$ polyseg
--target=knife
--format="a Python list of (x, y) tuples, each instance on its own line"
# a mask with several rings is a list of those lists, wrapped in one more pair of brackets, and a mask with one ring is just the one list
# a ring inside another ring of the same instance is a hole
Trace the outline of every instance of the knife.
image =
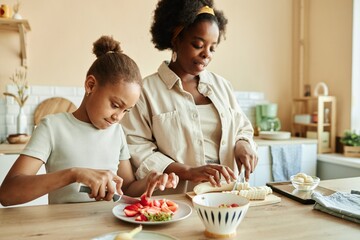
[[(120, 202), (128, 204), (131, 204), (138, 203), (140, 200), (136, 198), (131, 197), (124, 195), (120, 195), (116, 193), (113, 196), (113, 202)], [(91, 194), (91, 188), (87, 186), (83, 185), (80, 185), (79, 188), (79, 192), (81, 192)]]
[(245, 168), (243, 164), (240, 168), (240, 172), (235, 182), (234, 183), (232, 190), (232, 191), (236, 191), (238, 187), (238, 186), (240, 183), (244, 184), (245, 182)]

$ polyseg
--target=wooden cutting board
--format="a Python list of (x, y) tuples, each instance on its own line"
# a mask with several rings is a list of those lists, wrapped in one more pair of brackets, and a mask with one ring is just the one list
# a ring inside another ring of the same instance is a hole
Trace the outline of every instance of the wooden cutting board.
[(36, 126), (45, 115), (63, 112), (73, 112), (77, 109), (75, 105), (70, 101), (67, 99), (60, 97), (53, 97), (55, 98), (50, 98), (40, 103), (37, 107), (34, 113), (34, 125)]
[[(273, 204), (281, 202), (281, 198), (272, 194), (268, 194), (264, 200), (250, 200), (250, 207), (266, 205)], [(191, 199), (197, 195), (193, 192), (187, 192), (186, 195)], [(229, 194), (231, 194), (230, 192)]]

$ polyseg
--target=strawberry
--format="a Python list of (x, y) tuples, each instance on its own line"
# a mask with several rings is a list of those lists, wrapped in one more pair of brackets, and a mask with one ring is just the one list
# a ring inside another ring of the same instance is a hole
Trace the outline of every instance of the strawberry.
[(126, 209), (124, 209), (124, 212), (127, 217), (132, 217), (136, 216), (139, 212), (137, 211)]
[(170, 208), (169, 210), (169, 206), (164, 202), (161, 206), (161, 208), (162, 212), (169, 213), (173, 213), (173, 212)]
[(159, 213), (162, 209), (159, 207), (154, 207), (156, 206), (152, 207), (148, 209), (147, 210), (146, 212), (150, 214), (155, 214)]
[(140, 204), (144, 206), (150, 206), (151, 202), (151, 200), (147, 197), (146, 196), (145, 194), (141, 196)]
[(131, 204), (133, 205), (128, 205), (123, 209), (125, 209), (133, 211), (138, 211), (139, 210), (139, 206), (138, 208), (137, 204)]
[(153, 199), (153, 206), (158, 207), (162, 206), (161, 205), (159, 200), (155, 199), (154, 201)]
[(148, 220), (145, 215), (141, 214), (135, 218), (135, 221), (147, 221)]
[(166, 200), (166, 203), (171, 211), (174, 212), (176, 212), (178, 208), (178, 204), (177, 204), (174, 202), (170, 200)]
[(239, 205), (235, 203), (231, 204), (231, 207), (239, 207)]

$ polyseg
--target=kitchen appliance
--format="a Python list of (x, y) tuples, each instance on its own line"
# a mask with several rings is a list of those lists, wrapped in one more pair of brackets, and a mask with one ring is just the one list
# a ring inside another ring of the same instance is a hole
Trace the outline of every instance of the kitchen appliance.
[(279, 131), (281, 127), (281, 124), (279, 119), (277, 116), (277, 104), (273, 103), (270, 103), (266, 104), (256, 105), (256, 125), (258, 132), (263, 131)]

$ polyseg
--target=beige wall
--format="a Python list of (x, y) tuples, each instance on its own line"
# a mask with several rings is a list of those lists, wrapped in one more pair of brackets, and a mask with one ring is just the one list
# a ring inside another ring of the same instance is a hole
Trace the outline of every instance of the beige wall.
[[(20, 14), (29, 21), (32, 29), (27, 35), (29, 79), (31, 85), (82, 86), (86, 71), (95, 58), (91, 53), (92, 44), (100, 35), (108, 34), (121, 41), (124, 51), (138, 63), (144, 77), (154, 72), (162, 60), (170, 59), (170, 52), (159, 52), (152, 45), (149, 31), (153, 9), (155, 8), (157, 0), (76, 0), (33, 0), (23, 2)], [(292, 12), (293, 0), (223, 0), (215, 2), (216, 6), (224, 11), (229, 20), (226, 40), (221, 43), (216, 51), (216, 57), (210, 65), (209, 69), (225, 77), (233, 83), (235, 90), (242, 91), (264, 91), (266, 99), (279, 104), (279, 115), (285, 130), (290, 130), (292, 87)], [(315, 51), (310, 55), (311, 68), (309, 73), (311, 82), (321, 81), (329, 81), (330, 93), (339, 96), (339, 103), (346, 103), (350, 101), (347, 96), (350, 92), (349, 88), (351, 68), (349, 57), (351, 34), (347, 29), (351, 29), (350, 20), (352, 0), (312, 0), (312, 18), (314, 18), (316, 28), (312, 28), (315, 33), (311, 35), (314, 42), (310, 48)], [(18, 34), (0, 31), (0, 92), (4, 91), (4, 87), (15, 68), (20, 65)], [(331, 27), (321, 35), (317, 28), (323, 29), (324, 21), (330, 21), (342, 35), (331, 34)], [(348, 125), (350, 117), (349, 108), (344, 108), (342, 112), (346, 116), (344, 120), (340, 119), (341, 127)], [(340, 80), (346, 81), (343, 90), (335, 89), (335, 84)], [(321, 43), (328, 40), (329, 36), (335, 42), (330, 46)], [(14, 4), (15, 0), (3, 0), (2, 3)], [(346, 61), (339, 61), (339, 57), (345, 57)], [(336, 20), (332, 19), (333, 13), (337, 16)]]
[(308, 61), (309, 69), (308, 77), (312, 88), (319, 82), (324, 82), (328, 85), (329, 91), (329, 95), (337, 96), (337, 126), (336, 130), (337, 136), (341, 136), (346, 129), (350, 129), (351, 91), (351, 80), (352, 48), (352, 0), (309, 0), (309, 17), (310, 21), (309, 30), (309, 57)]

